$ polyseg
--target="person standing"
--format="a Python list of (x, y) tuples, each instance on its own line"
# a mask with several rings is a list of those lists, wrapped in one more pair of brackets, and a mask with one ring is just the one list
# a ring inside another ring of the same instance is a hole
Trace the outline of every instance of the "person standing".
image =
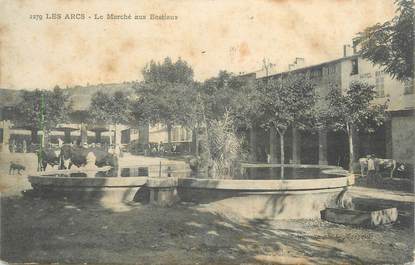
[(25, 153), (27, 152), (27, 143), (25, 139), (23, 139), (22, 146), (22, 152)]
[(58, 138), (58, 145), (60, 149), (63, 145), (63, 140), (60, 138)]

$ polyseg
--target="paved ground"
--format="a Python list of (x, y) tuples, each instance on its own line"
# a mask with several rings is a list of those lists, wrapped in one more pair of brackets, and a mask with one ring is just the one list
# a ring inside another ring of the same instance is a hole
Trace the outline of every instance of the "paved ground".
[[(280, 221), (246, 220), (227, 215), (226, 211), (206, 205), (180, 204), (170, 208), (159, 208), (138, 203), (109, 205), (78, 203), (54, 199), (43, 199), (27, 196), (22, 196), (21, 191), (30, 187), (25, 176), (8, 176), (4, 161), (0, 157), (1, 217), (0, 258), (13, 263), (33, 262), (46, 263), (88, 263), (175, 264), (404, 264), (412, 260), (414, 255), (413, 222), (413, 212), (414, 194), (408, 193), (387, 191), (353, 186), (350, 190), (357, 202), (369, 204), (375, 202), (398, 207), (403, 214), (396, 224), (372, 229), (339, 225), (319, 220), (300, 220)], [(30, 161), (30, 154), (19, 158), (26, 161)]]

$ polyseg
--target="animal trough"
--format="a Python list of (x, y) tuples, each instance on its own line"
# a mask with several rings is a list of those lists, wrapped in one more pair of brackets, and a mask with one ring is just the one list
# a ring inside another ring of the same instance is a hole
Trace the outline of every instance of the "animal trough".
[(372, 226), (377, 226), (392, 223), (396, 221), (398, 217), (398, 212), (396, 208), (379, 209), (367, 210), (366, 211), (360, 210), (347, 209), (335, 208), (328, 208), (322, 211), (322, 219), (326, 220), (330, 222), (349, 225)]

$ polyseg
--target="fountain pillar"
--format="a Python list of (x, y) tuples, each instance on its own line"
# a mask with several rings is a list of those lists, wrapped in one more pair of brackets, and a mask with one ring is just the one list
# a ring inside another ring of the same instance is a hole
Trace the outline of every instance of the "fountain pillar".
[(95, 176), (97, 172), (97, 166), (95, 165), (96, 161), (96, 157), (93, 152), (89, 152), (86, 157), (86, 164), (84, 167), (84, 171), (87, 176), (87, 177), (92, 178), (90, 177), (95, 177)]
[(292, 158), (291, 163), (294, 164), (300, 164), (301, 162), (301, 148), (300, 150), (301, 144), (301, 136), (297, 128), (293, 128), (292, 131)]
[(327, 156), (327, 132), (325, 129), (321, 129), (320, 131), (319, 129), (319, 165), (328, 165)]

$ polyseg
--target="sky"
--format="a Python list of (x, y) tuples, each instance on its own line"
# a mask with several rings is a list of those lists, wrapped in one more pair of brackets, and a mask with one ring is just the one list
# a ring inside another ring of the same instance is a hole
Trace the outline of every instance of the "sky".
[[(153, 1), (127, 0), (122, 1), (102, 0), (0, 0), (0, 84), (0, 88), (19, 89), (49, 89), (57, 85), (62, 87), (80, 85), (142, 80), (141, 70), (151, 60), (159, 61), (168, 56), (175, 60), (180, 57), (192, 66), (196, 80), (202, 81), (218, 74), (221, 69), (236, 73), (260, 70), (264, 58), (275, 64), (278, 71), (284, 71), (297, 56), (305, 58), (306, 66), (338, 58), (343, 55), (343, 44), (349, 44), (356, 33), (373, 24), (386, 21), (393, 17), (395, 8), (392, 0), (231, 0), (224, 1), (204, 0)], [(96, 20), (95, 14), (105, 16), (111, 14), (147, 15), (147, 20)], [(149, 14), (177, 16), (177, 20), (149, 20)], [(85, 14), (85, 19), (64, 19), (65, 14)], [(62, 19), (56, 20), (46, 19), (46, 14), (58, 13), (63, 15)], [(42, 20), (33, 19), (32, 15), (42, 15)]]

